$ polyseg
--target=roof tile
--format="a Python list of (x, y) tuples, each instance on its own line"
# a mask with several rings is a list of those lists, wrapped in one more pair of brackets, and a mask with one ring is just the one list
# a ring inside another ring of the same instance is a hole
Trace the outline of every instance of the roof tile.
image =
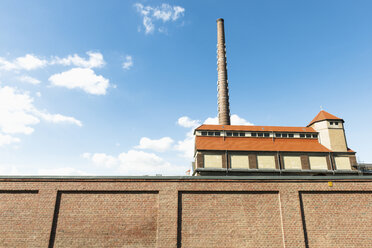
[(319, 143), (317, 139), (310, 139), (288, 138), (268, 138), (234, 137), (216, 137), (200, 136), (196, 136), (195, 144), (197, 150), (218, 150), (241, 151), (278, 151), (301, 152), (331, 152), (331, 151)]

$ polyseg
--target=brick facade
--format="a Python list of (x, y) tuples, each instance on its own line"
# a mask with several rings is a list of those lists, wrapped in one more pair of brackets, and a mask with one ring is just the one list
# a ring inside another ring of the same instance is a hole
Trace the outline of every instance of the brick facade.
[(249, 168), (251, 169), (255, 169), (259, 168), (257, 166), (257, 155), (255, 154), (250, 154), (249, 157)]
[(122, 178), (76, 178), (60, 179), (56, 178), (0, 179), (0, 247), (288, 247), (370, 247), (372, 234), (372, 176), (324, 177), (297, 177), (274, 176), (270, 177), (162, 177)]

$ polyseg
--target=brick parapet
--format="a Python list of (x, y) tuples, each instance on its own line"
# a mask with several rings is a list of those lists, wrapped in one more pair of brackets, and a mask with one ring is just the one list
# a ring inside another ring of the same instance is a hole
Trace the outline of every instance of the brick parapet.
[[(357, 247), (368, 247), (368, 237), (372, 236), (371, 216), (370, 205), (372, 201), (372, 177), (340, 177), (313, 177), (317, 180), (296, 178), (278, 179), (281, 177), (241, 179), (232, 179), (228, 177), (212, 178), (198, 178), (184, 177), (163, 179), (155, 178), (68, 178), (64, 179), (52, 178), (18, 178), (0, 179), (0, 246), (22, 247), (85, 247), (90, 241), (83, 237), (91, 232), (95, 234), (96, 243), (89, 243), (97, 246), (105, 240), (112, 243), (123, 242), (128, 247), (183, 247), (187, 244), (196, 247), (214, 247), (216, 243), (223, 244), (227, 242), (233, 247), (241, 247), (241, 241), (250, 244), (260, 244), (266, 247), (308, 247), (321, 241), (325, 247), (346, 247), (354, 242)], [(193, 239), (195, 232), (209, 234), (205, 229), (199, 229), (207, 226), (215, 233), (224, 233), (220, 240), (212, 240), (206, 235), (199, 243)], [(60, 199), (60, 213), (55, 213), (57, 192), (69, 192), (68, 197)], [(126, 243), (122, 240), (127, 236), (114, 233), (117, 227), (134, 234)], [(349, 238), (361, 232), (364, 234), (354, 241), (337, 241), (336, 237), (344, 236)], [(84, 227), (88, 229), (84, 232), (78, 232), (87, 218), (92, 224)], [(56, 225), (55, 238), (50, 246), (50, 236), (54, 224)], [(245, 228), (258, 233), (244, 237), (239, 235), (245, 232)], [(350, 216), (359, 216), (356, 226), (349, 221)], [(319, 221), (323, 223), (316, 231), (314, 224)], [(305, 192), (306, 196), (301, 203), (300, 192)], [(156, 219), (156, 222), (147, 222), (147, 218)], [(327, 201), (339, 207), (335, 210)], [(305, 244), (305, 230), (309, 244)], [(313, 211), (314, 207), (320, 208), (320, 212)], [(146, 204), (147, 199), (155, 204)], [(56, 215), (60, 216), (53, 225)], [(132, 218), (146, 218), (140, 221)], [(146, 192), (156, 192), (149, 196)], [(142, 223), (152, 223), (148, 227)], [(123, 196), (130, 192), (130, 197)], [(329, 207), (333, 212), (326, 212)], [(185, 198), (179, 196), (185, 193)], [(97, 210), (103, 214), (97, 215)], [(18, 226), (20, 220), (23, 224)], [(197, 215), (193, 211), (199, 211)], [(26, 191), (31, 193), (22, 194)]]

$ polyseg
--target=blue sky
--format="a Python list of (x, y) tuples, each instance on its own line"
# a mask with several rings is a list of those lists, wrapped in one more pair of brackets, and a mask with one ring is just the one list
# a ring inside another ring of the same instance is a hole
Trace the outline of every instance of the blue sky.
[(193, 147), (192, 128), (206, 120), (212, 121), (217, 114), (216, 83), (216, 19), (221, 17), (225, 19), (231, 112), (235, 123), (280, 126), (306, 126), (320, 110), (321, 105), (324, 110), (344, 119), (348, 146), (356, 151), (359, 161), (372, 162), (371, 142), (372, 104), (370, 98), (372, 91), (372, 24), (372, 1), (233, 1), (89, 1), (10, 1), (2, 0), (0, 7), (0, 174), (116, 175), (183, 175), (190, 167)]

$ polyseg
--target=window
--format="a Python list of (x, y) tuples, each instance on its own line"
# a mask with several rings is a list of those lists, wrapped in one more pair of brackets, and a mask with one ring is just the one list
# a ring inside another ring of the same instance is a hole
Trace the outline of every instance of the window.
[(271, 155), (259, 155), (257, 156), (258, 168), (261, 169), (275, 169), (275, 157)]
[(310, 167), (313, 171), (313, 169), (317, 169), (326, 170), (327, 168), (327, 164), (326, 157), (324, 156), (309, 156)]
[(311, 134), (306, 134), (306, 138), (311, 138)]
[(264, 133), (264, 137), (269, 137), (270, 136), (269, 133)]
[(234, 131), (233, 136), (235, 136), (235, 137), (239, 135), (240, 134), (235, 132)]
[(204, 168), (222, 168), (222, 155), (206, 155), (208, 154), (204, 155)]
[(312, 137), (314, 138), (318, 138), (318, 134), (313, 134)]
[(330, 125), (333, 125), (333, 122), (330, 122)]
[(288, 134), (289, 139), (290, 138), (293, 138), (294, 136), (294, 134)]
[(258, 133), (258, 137), (263, 137), (263, 133)]
[(227, 132), (227, 136), (232, 136), (232, 132)]
[(256, 137), (257, 135), (257, 133), (251, 133), (252, 138), (253, 137)]
[(284, 156), (284, 168), (287, 169), (301, 169), (302, 167), (300, 156)]
[(335, 157), (335, 161), (337, 170), (351, 170), (351, 165), (349, 157), (345, 157), (347, 156), (343, 157)]
[(215, 132), (215, 136), (220, 136), (220, 132)]
[(282, 136), (283, 138), (287, 138), (287, 134), (285, 133), (283, 133)]
[(248, 155), (231, 155), (230, 160), (231, 158), (231, 168), (238, 168), (249, 169), (249, 162)]
[(275, 133), (275, 137), (280, 138), (281, 137), (281, 133)]
[(245, 135), (246, 134), (242, 132), (238, 134), (240, 135), (238, 136), (244, 137)]
[(305, 134), (300, 134), (300, 138), (305, 138)]
[(336, 125), (338, 125), (338, 122), (333, 123)]
[(214, 132), (208, 132), (208, 136), (213, 136), (214, 134)]
[(206, 136), (207, 134), (207, 132), (206, 131), (202, 131), (201, 134), (201, 135)]

